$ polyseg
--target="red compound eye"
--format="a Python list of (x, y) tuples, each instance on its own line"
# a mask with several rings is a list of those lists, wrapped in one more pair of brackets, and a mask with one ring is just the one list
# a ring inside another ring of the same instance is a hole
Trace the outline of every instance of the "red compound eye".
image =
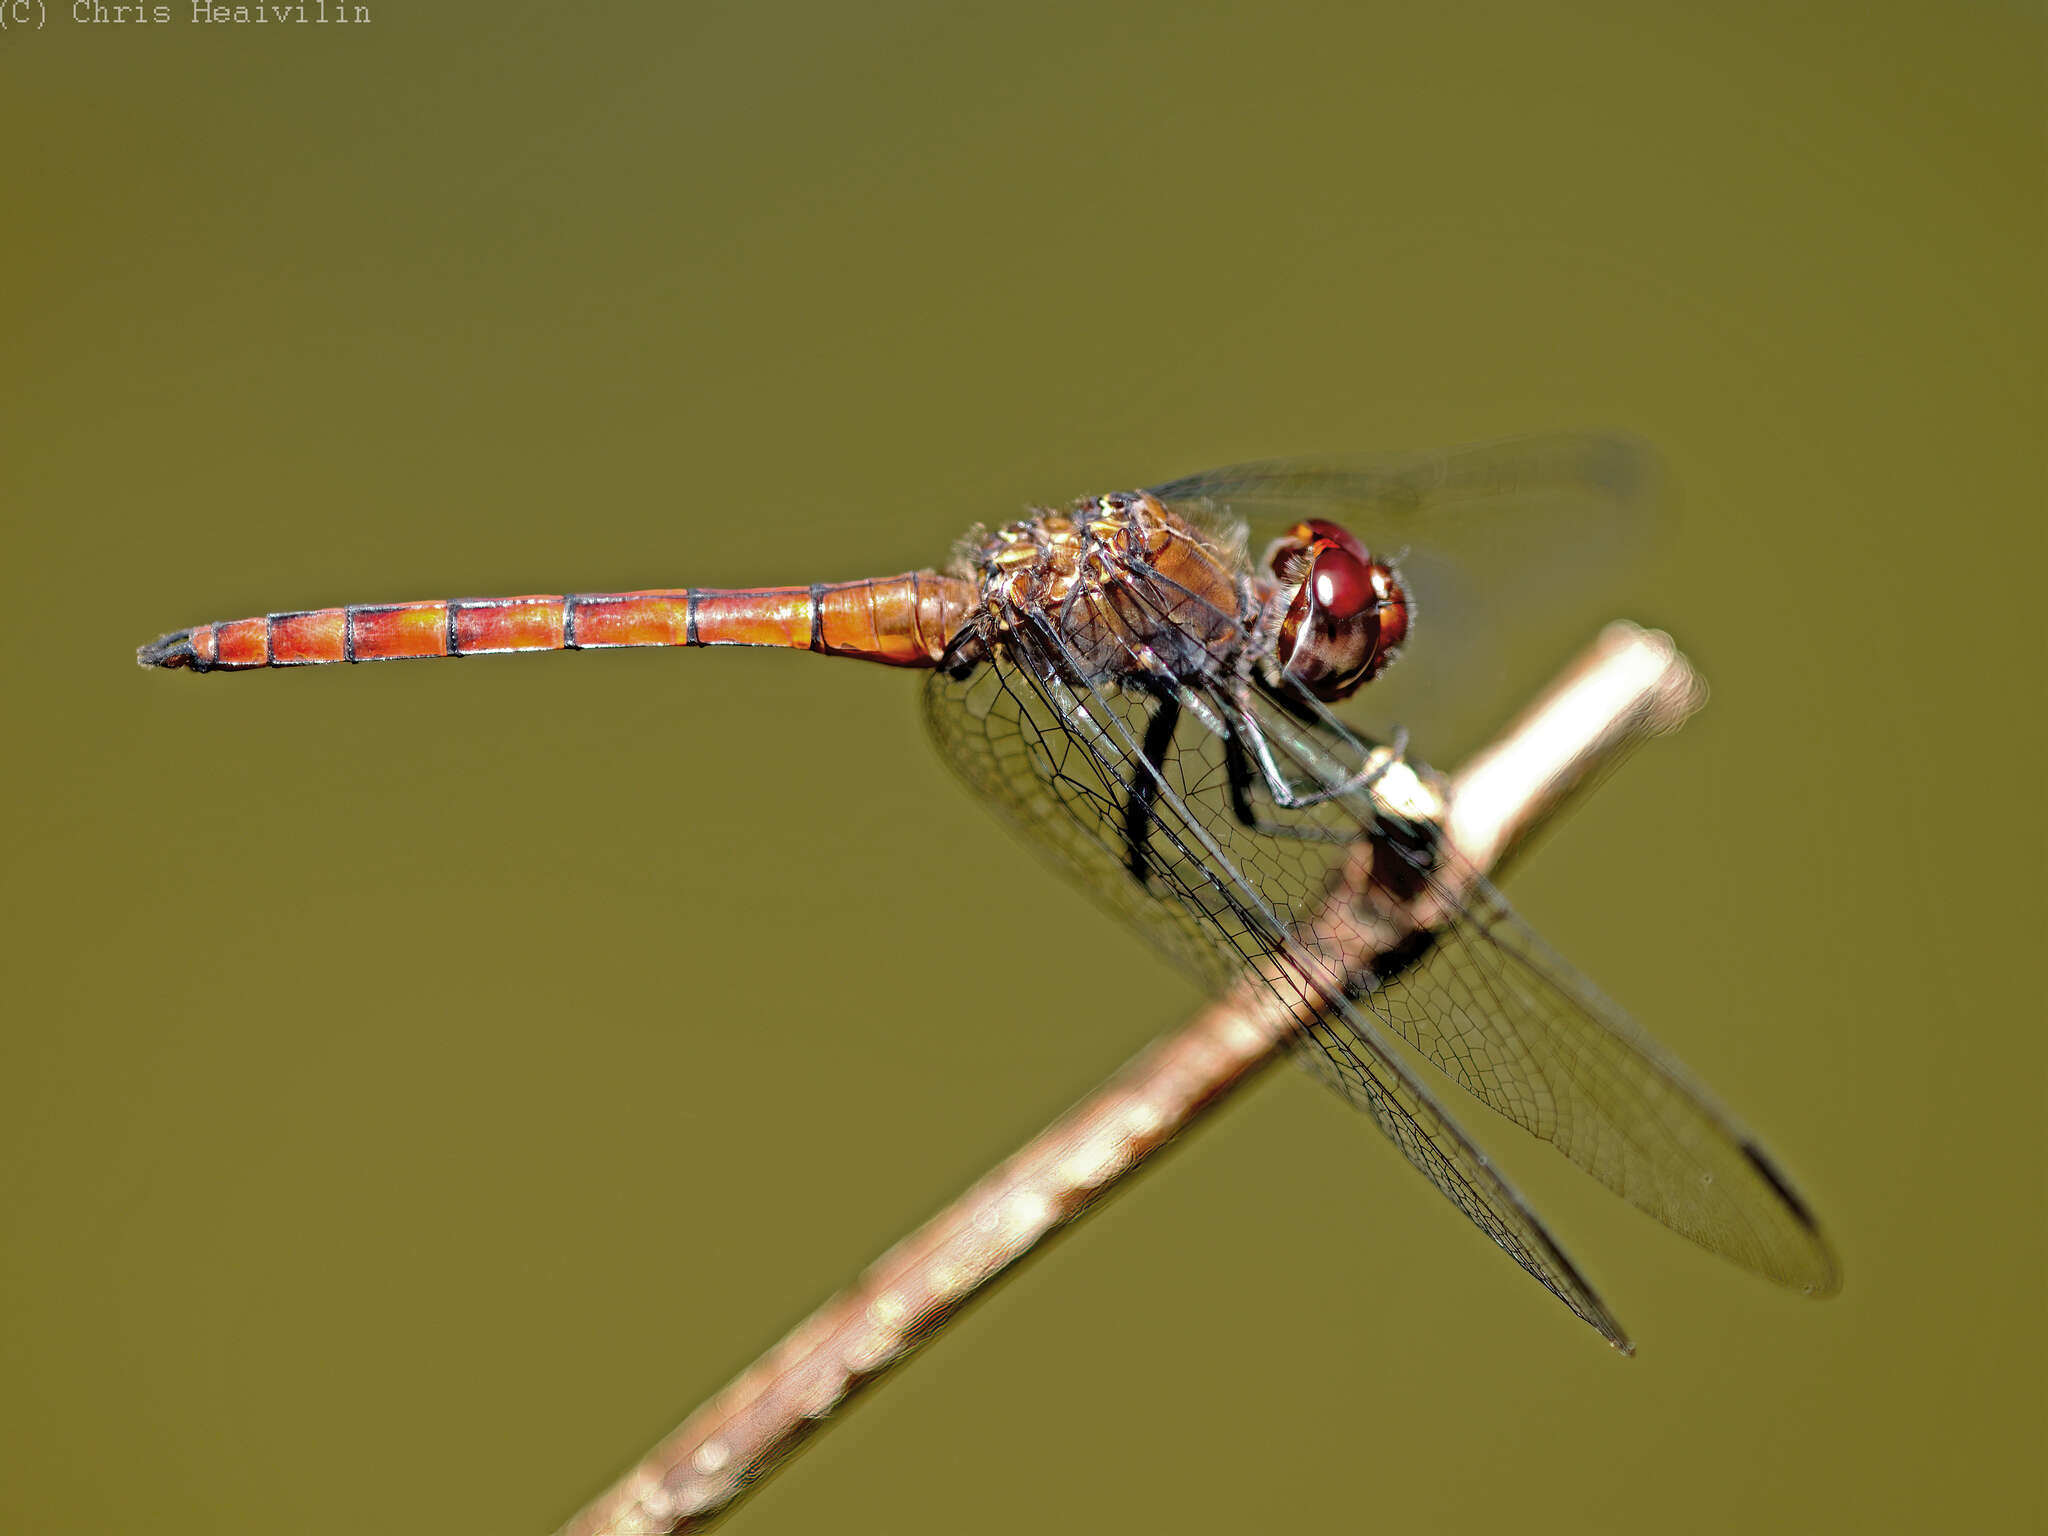
[(1326, 703), (1343, 699), (1381, 671), (1407, 636), (1408, 612), (1406, 593), (1390, 566), (1372, 559), (1364, 545), (1338, 525), (1317, 519), (1296, 525), (1268, 556), (1276, 577), (1301, 580), (1282, 625), (1279, 649), (1285, 673)]
[(1325, 547), (1315, 554), (1308, 582), (1316, 611), (1330, 623), (1341, 623), (1369, 613), (1376, 632), (1379, 596), (1373, 581), (1374, 566), (1343, 548), (1334, 545)]
[(1361, 563), (1370, 562), (1370, 556), (1364, 545), (1340, 525), (1321, 519), (1308, 519), (1293, 525), (1285, 536), (1269, 545), (1265, 561), (1275, 576), (1290, 584), (1301, 580), (1308, 563), (1325, 548), (1336, 548), (1345, 551)]

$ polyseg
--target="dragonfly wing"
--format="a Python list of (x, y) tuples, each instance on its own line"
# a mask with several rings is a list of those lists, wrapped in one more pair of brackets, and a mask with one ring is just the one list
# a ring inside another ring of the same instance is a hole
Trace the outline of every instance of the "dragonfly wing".
[[(1836, 1265), (1811, 1213), (1754, 1138), (1726, 1114), (1680, 1064), (1539, 939), (1489, 883), (1463, 866), (1453, 850), (1425, 876), (1447, 917), (1416, 962), (1391, 980), (1363, 989), (1357, 1006), (1491, 1107), (1523, 1127), (1664, 1224), (1770, 1280), (1820, 1296), (1838, 1288)], [(1285, 772), (1313, 785), (1338, 781), (1357, 757), (1336, 726), (1306, 726), (1263, 697), (1253, 703), (1254, 723)], [(1283, 835), (1313, 816), (1316, 827), (1351, 825), (1353, 836), (1370, 836), (1375, 811), (1358, 796), (1340, 796), (1303, 812), (1277, 805), (1257, 787), (1252, 808), (1273, 833), (1242, 832), (1239, 837), (1285, 842), (1298, 860), (1300, 842)], [(1275, 901), (1300, 902), (1298, 879)]]
[(1408, 1068), (1364, 1026), (1356, 1012), (1327, 999), (1325, 1009), (1304, 1032), (1295, 1056), (1310, 1072), (1371, 1117), (1417, 1169), (1495, 1243), (1622, 1353), (1632, 1354), (1635, 1347), (1619, 1323), (1520, 1194), (1495, 1169)]
[(1410, 537), (1439, 512), (1452, 508), (1510, 507), (1530, 499), (1560, 497), (1640, 508), (1651, 499), (1659, 474), (1656, 454), (1639, 440), (1618, 433), (1563, 433), (1520, 437), (1427, 452), (1276, 458), (1223, 467), (1175, 479), (1150, 488), (1163, 501), (1243, 514), (1271, 508), (1291, 518), (1320, 515), (1357, 518), (1365, 528), (1382, 527)]
[(1526, 437), (1428, 453), (1270, 460), (1209, 471), (1154, 488), (1175, 509), (1215, 524), (1250, 524), (1252, 554), (1302, 518), (1325, 518), (1345, 526), (1398, 570), (1411, 601), (1412, 637), (1401, 657), (1358, 701), (1363, 718), (1407, 727), (1442, 753), (1469, 751), (1535, 680), (1542, 656), (1568, 651), (1630, 594), (1627, 578), (1647, 544), (1669, 525), (1659, 462), (1647, 445), (1626, 436), (1581, 433)]
[(1840, 1284), (1836, 1264), (1811, 1213), (1754, 1138), (1721, 1109), (1680, 1064), (1540, 941), (1484, 881), (1459, 881), (1463, 905), (1423, 962), (1365, 1001), (1371, 1012), (1476, 1096), (1553, 1146), (1624, 1198), (1690, 1239), (1775, 1282), (1816, 1295), (1832, 1294)]
[[(1330, 843), (1256, 838), (1234, 818), (1236, 775), (1224, 740), (1192, 712), (1155, 763), (1143, 750), (1160, 701), (1142, 693), (1112, 692), (1086, 681), (1049, 628), (1039, 624), (1014, 635), (1009, 658), (985, 660), (960, 677), (937, 672), (926, 689), (927, 717), (940, 751), (967, 782), (997, 806), (1023, 835), (1118, 913), (1215, 984), (1254, 963), (1287, 1007), (1309, 1018), (1302, 1057), (1352, 1102), (1367, 1111), (1418, 1169), (1534, 1277), (1619, 1349), (1632, 1349), (1620, 1326), (1535, 1215), (1346, 997), (1342, 979), (1290, 935), (1294, 901), (1307, 901), (1309, 871), (1326, 864)], [(1289, 903), (1284, 917), (1231, 857), (1231, 848), (1266, 859), (1262, 875)], [(1129, 807), (1140, 794), (1152, 805), (1142, 832), (1142, 879), (1135, 873)], [(1346, 843), (1360, 832), (1354, 820), (1345, 828)]]
[(1041, 687), (1027, 674), (1007, 662), (989, 660), (958, 679), (935, 671), (924, 689), (925, 722), (940, 753), (953, 770), (1033, 848), (1119, 918), (1137, 927), (1178, 965), (1191, 969), (1212, 991), (1221, 989), (1241, 962), (1234, 949), (1226, 959), (1205, 927), (1216, 920), (1209, 901), (1160, 903), (1157, 891), (1137, 882), (1128, 868), (1123, 822), (1132, 786), (1121, 765), (1077, 739)]

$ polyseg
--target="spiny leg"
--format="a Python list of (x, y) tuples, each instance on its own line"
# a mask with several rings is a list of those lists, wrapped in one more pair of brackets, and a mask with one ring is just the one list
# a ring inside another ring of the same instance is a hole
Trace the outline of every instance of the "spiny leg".
[[(1381, 760), (1343, 778), (1312, 790), (1299, 790), (1289, 783), (1274, 758), (1271, 746), (1247, 703), (1239, 701), (1236, 718), (1238, 739), (1248, 748), (1275, 806), (1290, 810), (1304, 810), (1360, 791), (1369, 793), (1387, 771), (1403, 759), (1407, 741), (1406, 730), (1398, 731), (1394, 743)], [(1362, 745), (1340, 724), (1336, 729), (1344, 741), (1354, 746)], [(1335, 723), (1333, 716), (1318, 704), (1318, 715), (1326, 722)]]
[(1243, 732), (1251, 728), (1233, 720), (1227, 723), (1223, 736), (1226, 777), (1232, 813), (1242, 826), (1266, 836), (1320, 842), (1349, 841), (1349, 834), (1332, 827), (1312, 825), (1304, 826), (1261, 819), (1252, 802), (1250, 792), (1254, 778), (1252, 762), (1243, 741)]
[(1133, 777), (1124, 809), (1124, 830), (1127, 846), (1127, 867), (1141, 886), (1148, 883), (1151, 868), (1148, 847), (1153, 806), (1163, 774), (1165, 761), (1181, 714), (1181, 704), (1170, 694), (1162, 694), (1147, 726), (1141, 748), (1148, 771)]
[(1224, 737), (1224, 755), (1229, 797), (1234, 815), (1244, 827), (1257, 831), (1264, 830), (1250, 800), (1252, 768), (1241, 742), (1237, 725), (1233, 721), (1226, 730)]

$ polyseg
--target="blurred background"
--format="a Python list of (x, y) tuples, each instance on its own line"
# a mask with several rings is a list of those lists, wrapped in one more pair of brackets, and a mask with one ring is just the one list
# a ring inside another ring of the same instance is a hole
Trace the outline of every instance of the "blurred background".
[(1586, 1531), (2022, 1530), (2043, 1518), (2044, 1273), (2041, 733), (2043, 18), (2038, 5), (571, 6), (372, 0), (369, 25), (87, 24), (48, 0), (46, 24), (0, 30), (5, 570), (7, 1022), (0, 1037), (0, 1525), (35, 1532), (547, 1531), (843, 1281), (1197, 1002), (1187, 983), (1038, 865), (953, 783), (920, 734), (915, 677), (788, 654), (642, 652), (202, 679), (137, 672), (132, 647), (169, 628), (274, 609), (445, 595), (838, 579), (938, 563), (973, 521), (1269, 453), (1430, 447), (1551, 427), (1618, 426), (1662, 447), (1680, 497), (1622, 586), (1557, 609), (1467, 701), (1484, 727), (1616, 615), (1670, 629), (1715, 689), (1695, 723), (1639, 755), (1520, 865), (1507, 887), (1527, 916), (1758, 1128), (1826, 1221), (1847, 1275), (1835, 1302), (1783, 1295), (1652, 1225), (1474, 1103), (1459, 1113), (1531, 1192), (1642, 1346), (1618, 1360), (1303, 1074), (1277, 1072), (856, 1410), (738, 1516), (742, 1529)]

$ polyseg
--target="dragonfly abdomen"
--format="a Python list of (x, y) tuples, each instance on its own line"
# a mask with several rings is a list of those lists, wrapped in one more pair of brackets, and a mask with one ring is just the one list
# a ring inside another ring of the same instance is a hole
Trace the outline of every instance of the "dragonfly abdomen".
[(682, 589), (368, 604), (266, 615), (179, 630), (140, 648), (137, 661), (144, 666), (212, 671), (522, 652), (640, 647), (740, 645), (804, 649), (901, 666), (932, 666), (966, 615), (973, 589), (960, 579), (922, 571), (888, 578), (768, 589)]

